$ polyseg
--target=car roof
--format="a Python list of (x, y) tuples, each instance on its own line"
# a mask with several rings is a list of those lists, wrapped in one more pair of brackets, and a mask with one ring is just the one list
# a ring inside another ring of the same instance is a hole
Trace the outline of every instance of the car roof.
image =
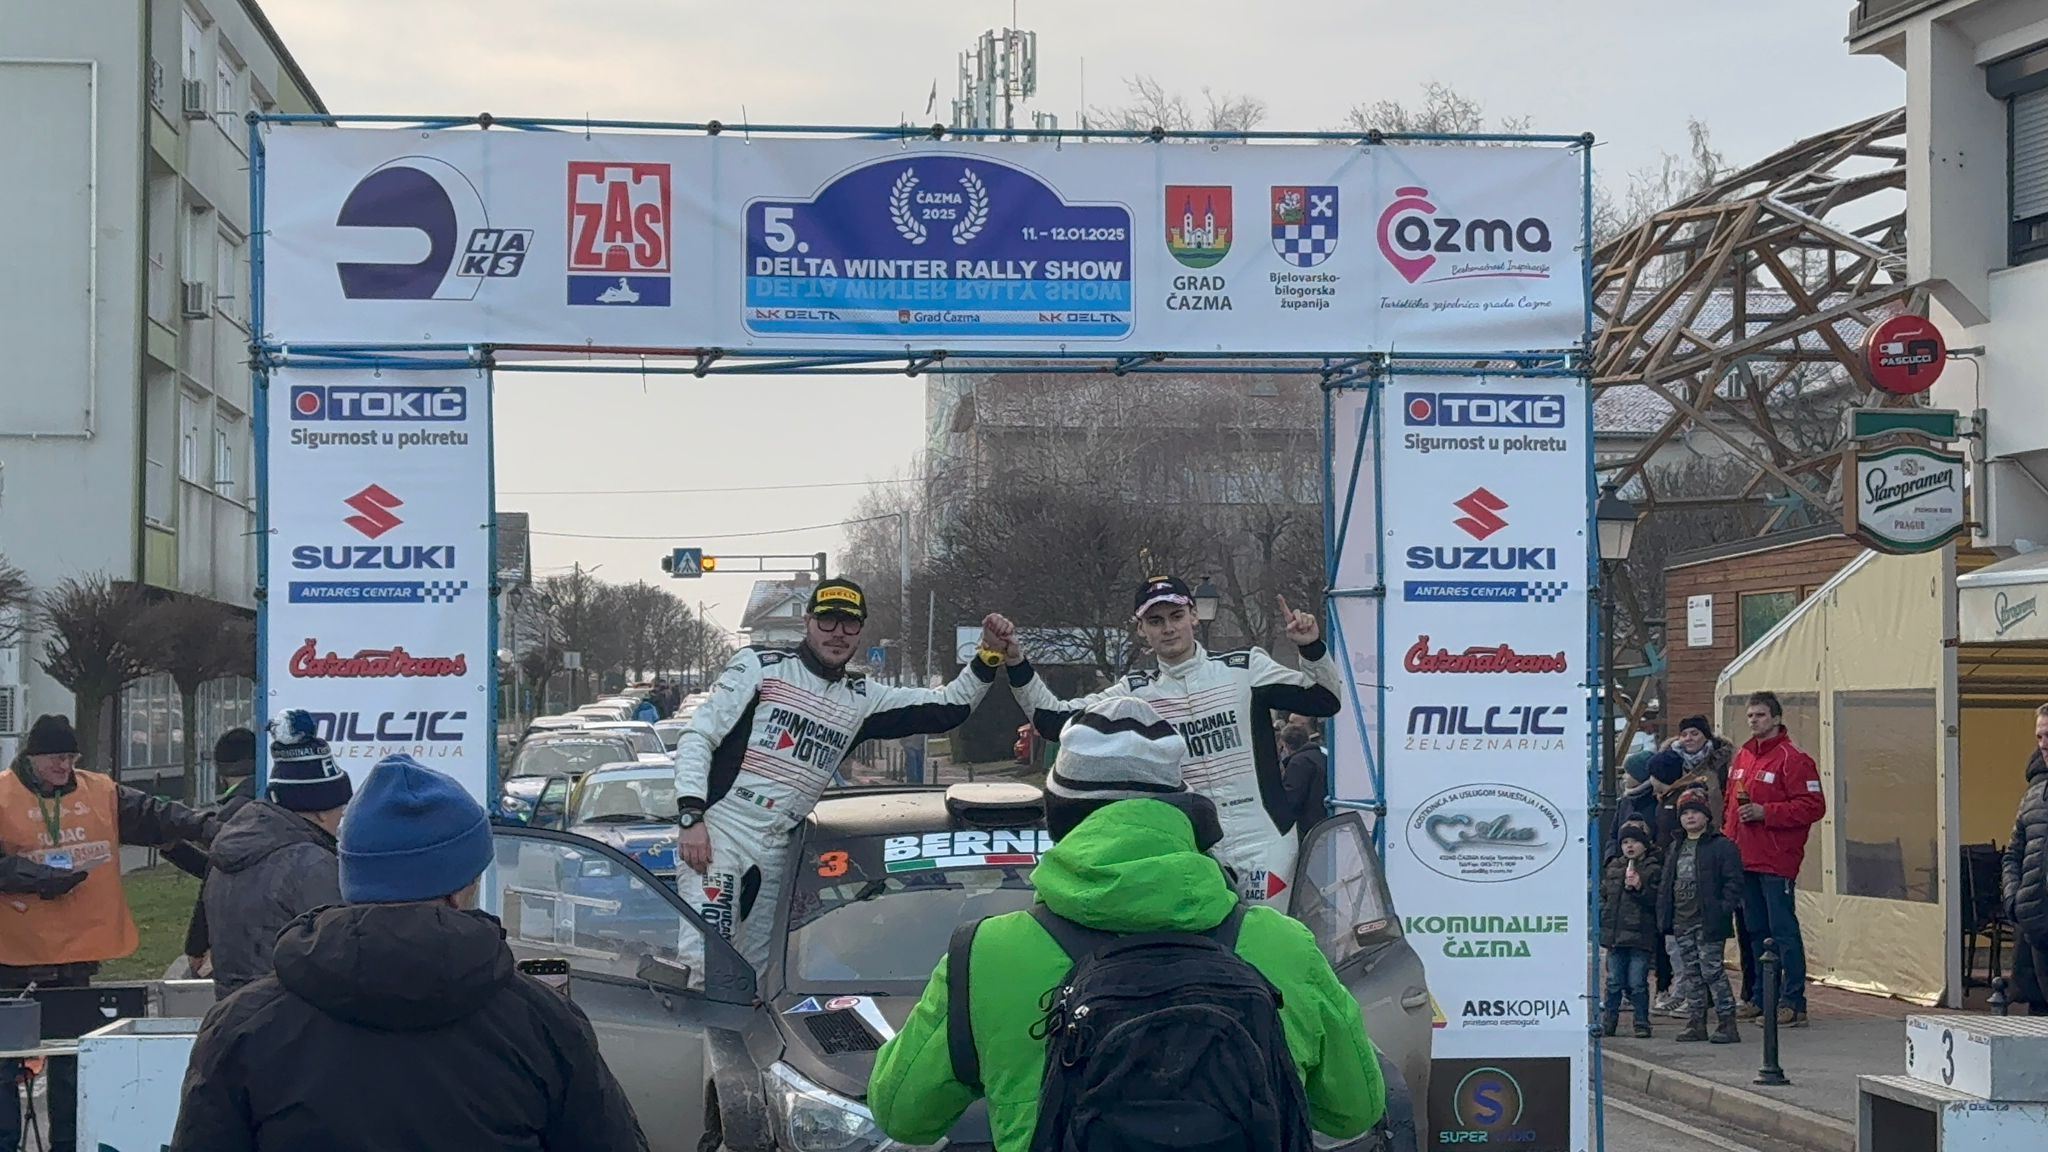
[(635, 730), (655, 727), (651, 722), (627, 720), (606, 720), (589, 723), (585, 725), (585, 729), (600, 731)]
[(1036, 785), (1007, 782), (984, 782), (946, 786), (932, 785), (873, 786), (827, 790), (809, 815), (813, 840), (868, 836), (904, 835), (953, 828), (1043, 826), (1043, 793)]
[(583, 778), (586, 784), (595, 777), (602, 775), (608, 778), (669, 780), (674, 778), (673, 769), (647, 763), (642, 761), (626, 762), (621, 761), (603, 764), (586, 773)]
[(621, 734), (585, 727), (573, 729), (542, 730), (534, 733), (522, 743), (522, 747), (529, 745), (561, 743), (618, 742)]

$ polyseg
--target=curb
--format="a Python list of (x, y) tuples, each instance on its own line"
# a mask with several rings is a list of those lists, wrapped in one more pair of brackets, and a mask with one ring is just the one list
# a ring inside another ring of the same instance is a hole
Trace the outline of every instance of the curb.
[(1641, 1059), (1602, 1048), (1603, 1073), (1606, 1081), (1645, 1097), (1708, 1116), (1758, 1134), (1776, 1138), (1815, 1152), (1857, 1152), (1856, 1126), (1757, 1093), (1711, 1081), (1692, 1074), (1665, 1068)]

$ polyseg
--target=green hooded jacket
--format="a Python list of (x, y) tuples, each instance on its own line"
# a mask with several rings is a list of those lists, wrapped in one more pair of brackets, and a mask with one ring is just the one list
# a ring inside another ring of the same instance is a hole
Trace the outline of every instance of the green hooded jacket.
[[(1158, 800), (1117, 801), (1091, 814), (1043, 856), (1032, 875), (1033, 887), (1053, 912), (1088, 927), (1121, 933), (1208, 930), (1221, 922), (1235, 900), (1218, 863), (1196, 849), (1192, 824), (1180, 810)], [(1281, 1016), (1289, 1048), (1305, 1087), (1314, 1128), (1332, 1137), (1352, 1138), (1371, 1128), (1384, 1111), (1385, 1089), (1359, 1006), (1341, 984), (1307, 927), (1275, 910), (1254, 906), (1245, 915), (1236, 950), (1283, 993)], [(1071, 963), (1055, 941), (1024, 911), (985, 920), (972, 943), (971, 1015), (996, 1145), (1000, 1152), (1026, 1152), (1036, 1126), (1046, 1044), (1030, 1032), (1043, 1015), (1041, 997), (1068, 973)], [(948, 970), (943, 957), (904, 1027), (877, 1055), (866, 1100), (877, 1125), (897, 1141), (924, 1145), (944, 1137), (978, 1093), (954, 1079), (948, 1045)]]

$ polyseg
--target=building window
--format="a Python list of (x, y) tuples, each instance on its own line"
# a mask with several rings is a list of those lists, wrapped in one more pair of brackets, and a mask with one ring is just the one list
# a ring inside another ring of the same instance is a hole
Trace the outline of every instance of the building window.
[(2011, 262), (2018, 264), (2048, 256), (2048, 88), (2017, 95), (2007, 101), (2009, 113)]
[(203, 66), (204, 46), (204, 31), (197, 17), (188, 10), (183, 12), (181, 72), (184, 80), (203, 80), (205, 75)]
[(234, 496), (235, 480), (233, 443), (229, 430), (216, 428), (214, 448), (214, 475), (213, 484), (216, 492), (223, 496)]
[(1738, 600), (1738, 639), (1741, 650), (1746, 651), (1774, 627), (1797, 606), (1799, 598), (1797, 591), (1781, 590), (1740, 594)]
[(247, 313), (243, 288), (246, 272), (240, 240), (223, 231), (217, 238), (215, 253), (214, 299), (216, 310), (222, 315), (239, 323), (246, 323)]
[(200, 463), (200, 403), (190, 396), (181, 394), (179, 402), (180, 409), (179, 474), (181, 479), (197, 484), (205, 480)]

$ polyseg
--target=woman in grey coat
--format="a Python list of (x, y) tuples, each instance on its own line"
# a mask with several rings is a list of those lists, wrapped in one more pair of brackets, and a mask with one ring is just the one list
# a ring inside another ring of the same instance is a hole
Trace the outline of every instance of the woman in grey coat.
[(352, 781), (334, 763), (328, 745), (314, 735), (311, 721), (305, 712), (289, 711), (273, 722), (272, 766), (264, 798), (244, 805), (215, 837), (209, 857), (213, 870), (203, 888), (217, 998), (223, 998), (273, 970), (272, 953), (280, 931), (303, 912), (340, 902), (336, 839), (344, 810), (352, 796)]

